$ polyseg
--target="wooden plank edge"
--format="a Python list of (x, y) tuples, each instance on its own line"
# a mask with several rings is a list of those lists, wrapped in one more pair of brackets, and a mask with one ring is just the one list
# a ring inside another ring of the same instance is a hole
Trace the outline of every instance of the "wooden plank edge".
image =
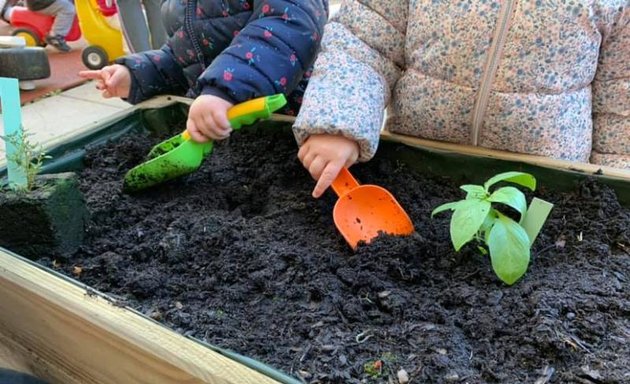
[(278, 383), (266, 376), (126, 309), (117, 307), (98, 295), (90, 295), (86, 290), (18, 256), (11, 254), (0, 248), (0, 309), (0, 328), (3, 334), (25, 348), (40, 360), (62, 370), (65, 377), (49, 370), (47, 379), (54, 383), (69, 383), (128, 384), (135, 383), (158, 384), (164, 383), (263, 384)]
[(58, 366), (50, 361), (41, 359), (24, 345), (12, 338), (0, 332), (0, 344), (3, 344), (7, 353), (10, 353), (13, 360), (13, 364), (10, 363), (4, 366), (0, 364), (0, 367), (7, 368), (16, 371), (29, 374), (52, 383), (56, 383), (73, 384), (78, 382)]
[(405, 135), (398, 134), (387, 131), (383, 131), (380, 138), (386, 141), (399, 143), (418, 148), (441, 152), (460, 154), (478, 157), (482, 157), (510, 161), (521, 162), (542, 167), (574, 172), (590, 175), (599, 176), (604, 176), (609, 178), (630, 181), (630, 170), (626, 170), (612, 167), (594, 164), (563, 160), (554, 159), (546, 157), (540, 156), (516, 153), (473, 146), (428, 140)]
[(0, 329), (0, 369), (8, 369), (24, 373), (32, 374), (32, 371), (29, 366), (29, 359), (24, 357), (24, 351), (20, 350), (19, 349), (12, 340), (3, 335)]

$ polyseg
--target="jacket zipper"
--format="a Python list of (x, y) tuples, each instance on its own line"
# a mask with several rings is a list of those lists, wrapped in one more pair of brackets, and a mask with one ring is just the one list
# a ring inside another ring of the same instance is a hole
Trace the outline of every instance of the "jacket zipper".
[(197, 5), (197, 0), (188, 0), (186, 5), (184, 27), (188, 35), (196, 55), (198, 61), (201, 66), (203, 72), (206, 69), (204, 56), (200, 45), (196, 35), (194, 34), (194, 30), (193, 21), (195, 20), (195, 16)]
[(485, 65), (485, 69), (481, 81), (473, 111), (472, 130), (471, 134), (472, 138), (472, 144), (477, 147), (481, 128), (489, 99), (492, 84), (495, 78), (498, 67), (499, 60), (502, 53), (512, 17), (513, 11), (516, 5), (517, 0), (504, 0), (500, 9), (496, 27)]

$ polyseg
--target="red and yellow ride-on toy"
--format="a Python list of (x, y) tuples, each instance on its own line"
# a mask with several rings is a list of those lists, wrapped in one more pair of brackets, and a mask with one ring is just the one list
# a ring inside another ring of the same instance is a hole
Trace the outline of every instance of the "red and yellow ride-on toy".
[[(54, 17), (40, 13), (32, 11), (22, 6), (14, 6), (12, 8), (9, 20), (8, 20), (13, 28), (12, 35), (22, 37), (25, 39), (27, 46), (33, 47), (38, 46), (46, 46), (45, 38), (48, 34), (54, 22)], [(66, 41), (72, 42), (81, 38), (81, 30), (76, 17), (70, 31), (65, 37)]]
[[(74, 0), (77, 16), (69, 34), (65, 37), (67, 41), (75, 41), (83, 37), (89, 45), (82, 51), (82, 60), (85, 66), (91, 69), (100, 69), (115, 59), (124, 55), (122, 32), (108, 23), (106, 17), (112, 15), (112, 6), (107, 6), (103, 1), (101, 6), (97, 0)], [(48, 34), (54, 21), (54, 17), (31, 11), (25, 7), (17, 6), (12, 9), (9, 22), (15, 30), (11, 33), (15, 36), (22, 36), (26, 41), (28, 46), (46, 46), (45, 38)]]

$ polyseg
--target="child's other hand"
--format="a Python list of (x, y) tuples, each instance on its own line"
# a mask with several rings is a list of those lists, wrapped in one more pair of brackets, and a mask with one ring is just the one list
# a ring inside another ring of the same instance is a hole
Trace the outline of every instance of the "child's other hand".
[(221, 140), (227, 138), (230, 134), (232, 130), (230, 123), (227, 117), (227, 111), (233, 104), (219, 97), (211, 95), (201, 95), (195, 99), (190, 108), (186, 128), (194, 141), (199, 142), (206, 142), (210, 140)]
[(118, 97), (123, 98), (129, 98), (131, 79), (131, 75), (128, 68), (119, 64), (113, 64), (115, 65), (106, 66), (99, 70), (88, 70), (79, 72), (79, 75), (84, 78), (97, 80), (96, 84), (96, 88), (101, 91), (104, 98)]
[(310, 173), (317, 182), (312, 194), (316, 198), (320, 197), (336, 178), (338, 174), (343, 167), (349, 167), (357, 161), (359, 154), (359, 146), (357, 142), (340, 135), (335, 135), (326, 134), (322, 135), (311, 135), (299, 150), (298, 157), (304, 166)]

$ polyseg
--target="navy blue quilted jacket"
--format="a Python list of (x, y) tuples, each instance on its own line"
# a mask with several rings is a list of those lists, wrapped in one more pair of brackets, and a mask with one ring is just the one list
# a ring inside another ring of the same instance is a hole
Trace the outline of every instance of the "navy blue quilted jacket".
[(297, 113), (319, 45), (328, 13), (328, 0), (166, 0), (162, 7), (164, 21), (169, 37), (165, 46), (160, 49), (127, 56), (116, 61), (130, 68), (132, 80), (130, 94), (127, 101), (134, 104), (160, 94), (172, 94), (193, 97), (203, 94), (215, 95), (234, 103), (242, 102), (256, 97), (282, 93), (288, 96), (289, 104), (284, 113)]

